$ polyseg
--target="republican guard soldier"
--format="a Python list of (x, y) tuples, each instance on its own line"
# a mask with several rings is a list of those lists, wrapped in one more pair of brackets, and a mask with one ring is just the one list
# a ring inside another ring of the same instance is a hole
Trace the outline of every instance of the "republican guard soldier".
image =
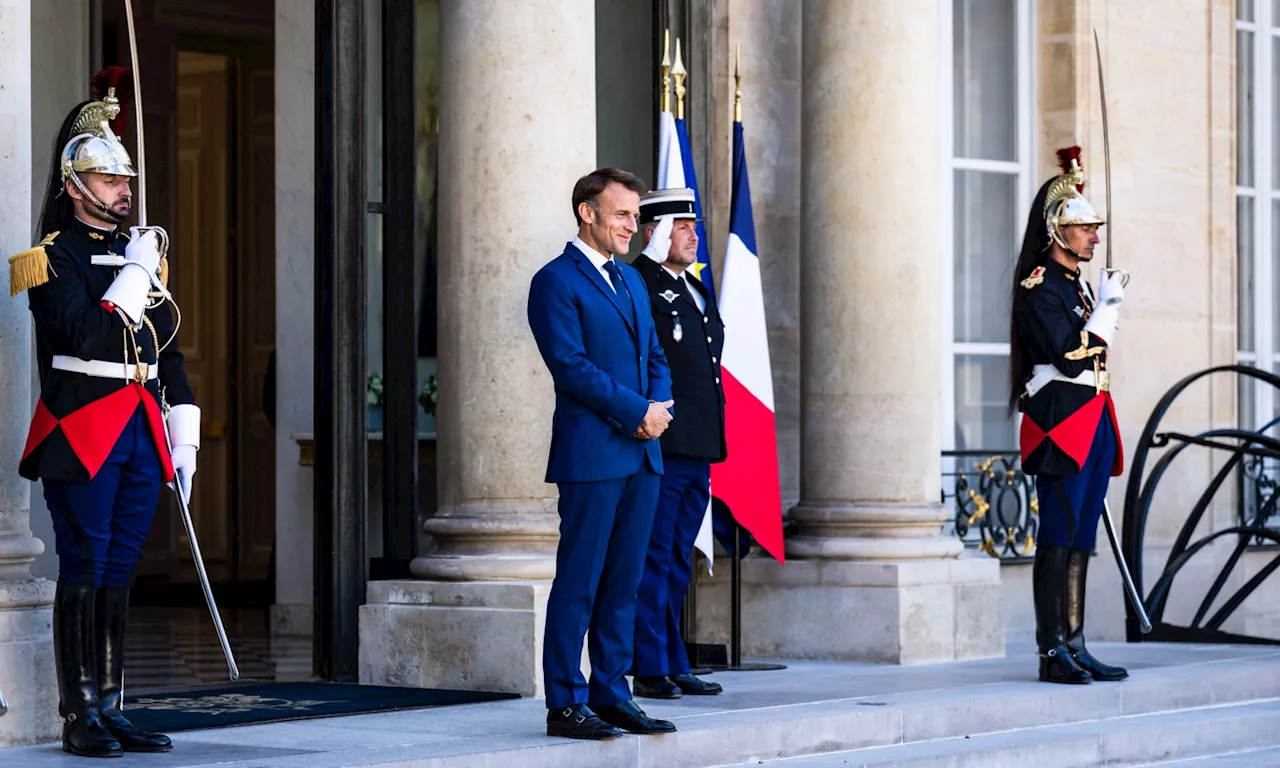
[(170, 738), (135, 728), (122, 712), (124, 642), (132, 574), (150, 530), (163, 484), (172, 482), (178, 469), (187, 495), (199, 446), (200, 417), (175, 339), (179, 322), (167, 294), (167, 236), (161, 230), (133, 227), (129, 236), (120, 229), (132, 208), (131, 179), (137, 175), (119, 136), (121, 105), (114, 92), (125, 71), (114, 67), (95, 78), (95, 99), (76, 106), (67, 116), (54, 143), (52, 168), (41, 217), (42, 238), (37, 246), (9, 259), (11, 296), (25, 291), (35, 326), (40, 395), (19, 466), (21, 477), (40, 481), (54, 527), (59, 570), (54, 609), (54, 635), (64, 750), (82, 756), (114, 757), (125, 751), (158, 752), (171, 750)]
[(1085, 647), (1084, 623), (1087, 570), (1111, 477), (1122, 473), (1123, 451), (1109, 383), (1108, 362), (1126, 282), (1118, 272), (1103, 273), (1096, 294), (1080, 272), (1080, 264), (1091, 262), (1103, 220), (1083, 195), (1085, 179), (1079, 146), (1058, 151), (1061, 173), (1041, 186), (1030, 212), (1012, 288), (1010, 411), (1021, 410), (1020, 446), (1024, 472), (1036, 478), (1040, 525), (1033, 574), (1040, 681), (1075, 684), (1124, 679), (1127, 671), (1098, 662)]
[(724, 327), (710, 293), (693, 272), (698, 250), (694, 191), (688, 188), (651, 191), (640, 202), (640, 222), (646, 249), (633, 263), (645, 280), (658, 336), (670, 366), (677, 417), (660, 439), (665, 469), (637, 602), (633, 688), (636, 696), (671, 699), (686, 695), (720, 694), (722, 687), (693, 676), (678, 625), (692, 575), (691, 553), (710, 500), (710, 466), (727, 456), (720, 363), (724, 342)]

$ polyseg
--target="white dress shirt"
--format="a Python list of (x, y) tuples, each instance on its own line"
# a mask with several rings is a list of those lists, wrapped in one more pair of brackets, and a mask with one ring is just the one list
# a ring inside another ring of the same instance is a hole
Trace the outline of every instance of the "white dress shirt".
[(706, 309), (705, 300), (697, 288), (691, 285), (684, 276), (684, 272), (678, 273), (674, 272), (664, 264), (661, 268), (678, 281), (684, 290), (694, 302), (701, 313), (705, 315)]
[(617, 293), (616, 288), (614, 288), (611, 276), (606, 268), (606, 264), (612, 261), (612, 256), (607, 256), (597, 251), (576, 236), (572, 244), (580, 250), (590, 261), (593, 264), (604, 279), (606, 284)]

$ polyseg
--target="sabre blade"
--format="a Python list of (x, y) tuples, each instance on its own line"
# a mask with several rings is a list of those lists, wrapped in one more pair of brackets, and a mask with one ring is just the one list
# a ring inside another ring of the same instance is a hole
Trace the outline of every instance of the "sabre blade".
[(1104, 169), (1106, 193), (1106, 210), (1105, 219), (1108, 229), (1105, 247), (1105, 261), (1107, 270), (1112, 269), (1112, 238), (1111, 234), (1114, 228), (1111, 212), (1112, 190), (1111, 183), (1109, 141), (1109, 126), (1102, 61), (1099, 38), (1096, 28), (1094, 28), (1095, 50), (1097, 60), (1104, 149)]
[(132, 0), (124, 0), (128, 27), (134, 89), (133, 95), (135, 110), (138, 187), (137, 204), (138, 226), (145, 227), (147, 222), (146, 191), (146, 157), (144, 137), (143, 111), (137, 43), (137, 37), (132, 4)]
[(1124, 585), (1126, 594), (1139, 619), (1140, 629), (1143, 634), (1151, 633), (1152, 626), (1141, 597), (1123, 555), (1120, 542), (1112, 520), (1108, 502), (1104, 498), (1103, 507), (1103, 520)]

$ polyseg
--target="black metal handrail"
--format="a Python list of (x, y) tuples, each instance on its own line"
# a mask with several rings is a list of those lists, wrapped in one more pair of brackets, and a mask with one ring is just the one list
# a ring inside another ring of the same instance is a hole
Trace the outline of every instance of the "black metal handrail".
[[(1243, 429), (1217, 429), (1194, 435), (1158, 431), (1162, 420), (1181, 393), (1200, 378), (1223, 373), (1254, 378), (1280, 390), (1280, 377), (1263, 370), (1240, 365), (1213, 367), (1185, 377), (1166, 392), (1150, 415), (1136, 448), (1125, 494), (1122, 547), (1140, 596), (1143, 592), (1143, 543), (1157, 485), (1188, 447), (1197, 446), (1227, 454), (1227, 458), (1193, 506), (1174, 543), (1161, 575), (1142, 601), (1153, 625), (1150, 634), (1142, 635), (1134, 608), (1126, 601), (1126, 632), (1129, 642), (1215, 642), (1280, 644), (1280, 639), (1261, 638), (1225, 632), (1220, 627), (1280, 565), (1280, 553), (1236, 591), (1206, 620), (1246, 549), (1260, 541), (1280, 544), (1280, 530), (1267, 525), (1275, 510), (1275, 491), (1256, 508), (1250, 518), (1237, 513), (1243, 524), (1216, 531), (1192, 541), (1213, 499), (1229, 477), (1242, 471), (1248, 475), (1250, 462), (1261, 468), (1266, 460), (1280, 460), (1280, 441), (1266, 433), (1276, 424), (1275, 420), (1255, 431)], [(1165, 622), (1163, 616), (1175, 579), (1188, 562), (1215, 540), (1234, 535), (1236, 546), (1202, 600), (1190, 625), (1178, 626)], [(1167, 449), (1146, 473), (1151, 449)]]
[(967, 545), (1005, 562), (1027, 561), (1033, 556), (1038, 532), (1038, 503), (1033, 479), (1022, 471), (1019, 452), (1015, 450), (996, 451), (965, 450), (943, 452), (942, 457), (955, 459), (955, 470), (943, 472), (942, 501), (944, 505), (950, 500), (954, 507), (954, 516), (947, 528)]

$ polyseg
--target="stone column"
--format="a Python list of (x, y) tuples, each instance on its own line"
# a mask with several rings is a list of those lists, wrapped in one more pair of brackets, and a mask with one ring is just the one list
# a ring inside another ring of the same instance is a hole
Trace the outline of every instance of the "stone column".
[(439, 510), (425, 527), (439, 545), (435, 552), (413, 561), (412, 572), (425, 581), (373, 583), (361, 623), (361, 683), (494, 690), (540, 696), (542, 629), (558, 537), (555, 487), (544, 482), (553, 404), (553, 387), (528, 327), (526, 309), (530, 279), (575, 236), (570, 196), (575, 180), (596, 167), (594, 5), (591, 0), (535, 0), (518, 4), (497, 0), (441, 4), (439, 364)]
[[(59, 731), (56, 676), (53, 661), (51, 612), (55, 583), (31, 577), (30, 565), (45, 550), (42, 542), (33, 536), (29, 526), (31, 483), (16, 474), (33, 408), (31, 382), (32, 328), (24, 296), (5, 300), (0, 303), (0, 422), (10, 437), (0, 443), (0, 685), (9, 703), (11, 712), (0, 720), (0, 747), (33, 743), (53, 738)], [(0, 50), (7, 52), (0, 70), (5, 96), (0, 101), (0, 250), (7, 256), (32, 246), (32, 20), (29, 0), (0, 0)]]
[(897, 663), (985, 656), (1003, 652), (1003, 629), (998, 562), (992, 559), (956, 559), (964, 547), (940, 531), (950, 512), (940, 504), (941, 284), (939, 273), (941, 182), (939, 7), (935, 0), (809, 0), (803, 7), (801, 306), (802, 408), (801, 501), (790, 513), (798, 533), (787, 541), (787, 565), (762, 561), (745, 570), (744, 649), (753, 654), (865, 660)]

